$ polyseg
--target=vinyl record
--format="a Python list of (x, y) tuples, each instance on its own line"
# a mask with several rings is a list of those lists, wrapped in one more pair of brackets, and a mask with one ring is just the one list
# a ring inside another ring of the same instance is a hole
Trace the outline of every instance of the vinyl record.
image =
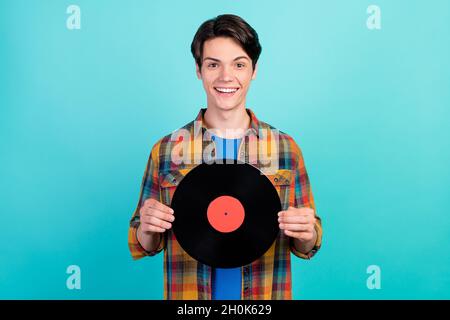
[(175, 219), (172, 226), (176, 238), (180, 245), (191, 257), (204, 264), (218, 268), (234, 268), (249, 264), (261, 257), (271, 246), (275, 240), (279, 231), (277, 214), (281, 209), (281, 204), (277, 191), (267, 177), (258, 169), (252, 165), (233, 160), (226, 161), (234, 161), (234, 164), (227, 163), (221, 164), (200, 164), (189, 172), (178, 185), (173, 196), (171, 206), (174, 211)]

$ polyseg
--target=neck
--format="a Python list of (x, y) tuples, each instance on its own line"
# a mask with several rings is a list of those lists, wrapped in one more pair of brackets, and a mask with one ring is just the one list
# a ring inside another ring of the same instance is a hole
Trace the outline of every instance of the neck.
[(231, 139), (241, 138), (245, 133), (245, 132), (250, 126), (250, 117), (246, 111), (245, 107), (244, 106), (235, 109), (227, 110), (222, 110), (217, 108), (209, 107), (204, 114), (203, 120), (207, 128), (211, 131), (216, 135), (222, 138)]

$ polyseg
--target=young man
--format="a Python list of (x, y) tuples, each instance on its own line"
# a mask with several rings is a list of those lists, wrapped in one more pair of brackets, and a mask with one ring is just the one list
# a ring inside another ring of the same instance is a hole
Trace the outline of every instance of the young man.
[[(155, 255), (164, 249), (164, 299), (292, 299), (290, 252), (299, 258), (310, 259), (321, 246), (322, 233), (321, 222), (315, 211), (314, 201), (300, 148), (290, 136), (257, 119), (255, 115), (246, 105), (246, 96), (251, 82), (257, 75), (257, 63), (261, 50), (257, 32), (241, 18), (234, 15), (221, 15), (202, 24), (195, 35), (191, 47), (192, 53), (195, 59), (197, 76), (202, 80), (207, 98), (207, 108), (201, 109), (195, 120), (176, 131), (160, 139), (152, 148), (143, 179), (138, 204), (130, 223), (129, 234), (129, 248), (134, 259)], [(216, 269), (194, 260), (181, 248), (174, 235), (171, 228), (177, 213), (170, 208), (172, 197), (178, 184), (191, 169), (203, 162), (210, 163), (221, 158), (234, 158), (254, 165), (265, 172), (280, 196), (282, 211), (278, 213), (280, 233), (270, 249), (260, 258), (248, 265), (232, 269)], [(269, 156), (265, 151), (269, 147), (271, 151)]]

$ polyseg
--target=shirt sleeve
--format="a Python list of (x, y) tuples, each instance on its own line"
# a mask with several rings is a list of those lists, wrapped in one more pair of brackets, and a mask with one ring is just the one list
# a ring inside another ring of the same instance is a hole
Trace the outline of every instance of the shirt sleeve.
[(322, 241), (322, 225), (321, 218), (317, 214), (312, 191), (309, 180), (301, 150), (297, 144), (292, 140), (294, 155), (296, 159), (295, 180), (295, 208), (308, 207), (314, 209), (316, 221), (315, 228), (317, 235), (316, 243), (311, 251), (305, 254), (296, 249), (294, 243), (294, 239), (290, 237), (290, 251), (296, 256), (303, 259), (311, 259), (317, 252), (320, 249)]
[(146, 199), (152, 198), (160, 202), (159, 173), (159, 149), (160, 141), (153, 146), (153, 147), (150, 155), (147, 164), (142, 181), (138, 204), (130, 221), (130, 224), (128, 232), (128, 244), (131, 255), (134, 260), (136, 260), (146, 256), (153, 256), (162, 251), (165, 247), (165, 238), (162, 233), (159, 246), (153, 251), (146, 251), (139, 242), (137, 236), (137, 230), (140, 224), (140, 209)]

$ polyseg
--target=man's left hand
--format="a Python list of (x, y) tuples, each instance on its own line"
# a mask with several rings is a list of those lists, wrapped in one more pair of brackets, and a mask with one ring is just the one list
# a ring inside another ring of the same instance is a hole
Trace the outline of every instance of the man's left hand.
[(279, 225), (280, 229), (283, 230), (286, 235), (296, 239), (302, 243), (308, 243), (313, 241), (317, 237), (315, 227), (316, 221), (315, 214), (313, 209), (306, 207), (296, 208), (291, 206), (286, 210), (278, 212), (279, 219), (278, 217)]

